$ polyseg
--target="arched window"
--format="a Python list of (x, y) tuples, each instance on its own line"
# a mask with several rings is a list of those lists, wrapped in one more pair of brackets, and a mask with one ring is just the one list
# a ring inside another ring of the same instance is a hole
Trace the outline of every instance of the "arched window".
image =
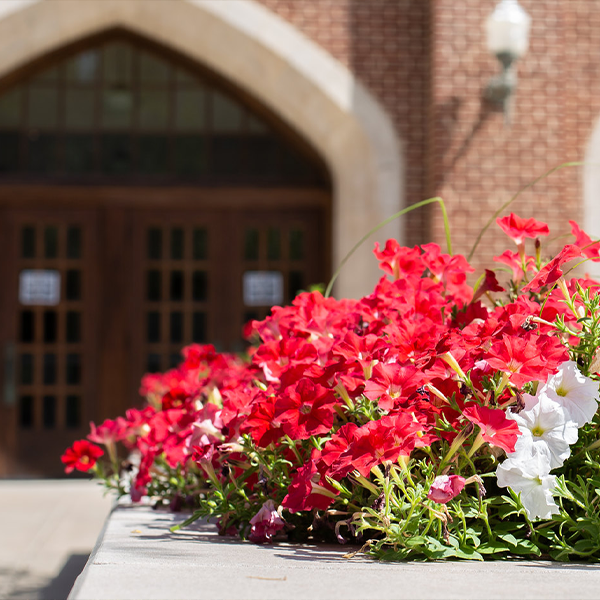
[(110, 181), (223, 185), (282, 185), (328, 187), (327, 171), (313, 152), (297, 141), (274, 116), (252, 106), (252, 100), (209, 73), (131, 35), (111, 34), (79, 48), (72, 48), (33, 66), (13, 84), (7, 82), (0, 94), (0, 182), (23, 179), (104, 183)]

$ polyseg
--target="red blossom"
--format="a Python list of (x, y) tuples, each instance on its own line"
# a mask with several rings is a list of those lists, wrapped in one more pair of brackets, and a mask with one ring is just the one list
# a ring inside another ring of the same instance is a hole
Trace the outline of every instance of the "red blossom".
[(406, 276), (421, 277), (425, 268), (421, 256), (421, 252), (418, 247), (413, 248), (401, 247), (397, 241), (393, 239), (388, 239), (386, 243), (384, 250), (379, 250), (379, 243), (375, 242), (375, 247), (374, 254), (380, 262), (380, 268), (387, 273), (393, 276), (394, 279), (399, 279), (401, 275)]
[(417, 445), (423, 446), (419, 442), (418, 433), (423, 431), (424, 427), (419, 423), (414, 421), (410, 413), (401, 413), (393, 416), (388, 416), (376, 421), (371, 421), (354, 431), (354, 438), (349, 447), (352, 465), (363, 476), (367, 477), (373, 467), (387, 460), (394, 462), (402, 455), (407, 457)]
[(435, 282), (441, 282), (447, 294), (453, 297), (455, 301), (461, 304), (468, 303), (472, 298), (472, 289), (466, 282), (467, 274), (475, 271), (467, 261), (463, 255), (454, 255), (442, 254), (440, 248), (437, 244), (430, 243), (422, 246), (424, 252), (422, 258), (424, 263), (429, 270)]
[(566, 245), (557, 256), (541, 269), (529, 283), (523, 288), (522, 292), (533, 291), (538, 291), (544, 287), (554, 283), (564, 274), (560, 268), (562, 265), (569, 261), (583, 256), (581, 249), (574, 245)]
[(501, 340), (495, 341), (485, 358), (489, 365), (496, 369), (503, 371), (509, 374), (511, 382), (518, 387), (529, 381), (538, 380), (540, 371), (544, 366), (543, 357), (540, 356), (539, 349), (533, 336), (519, 337), (512, 335), (504, 335)]
[(251, 530), (249, 536), (249, 540), (254, 543), (265, 543), (270, 542), (277, 533), (285, 527), (285, 523), (276, 509), (273, 500), (267, 500), (255, 516), (250, 519)]
[(508, 453), (514, 452), (514, 447), (519, 434), (519, 427), (515, 421), (507, 418), (503, 410), (486, 407), (472, 404), (467, 407), (463, 410), (463, 415), (471, 422), (479, 426), (483, 441), (503, 449)]
[(485, 269), (485, 277), (483, 281), (477, 290), (473, 298), (472, 303), (478, 299), (485, 294), (492, 292), (500, 292), (505, 291), (503, 287), (501, 287), (497, 280), (495, 273), (489, 269)]
[(106, 445), (111, 444), (124, 439), (127, 436), (129, 428), (127, 421), (121, 417), (119, 417), (115, 420), (106, 419), (100, 426), (90, 421), (90, 428), (91, 430), (87, 437), (87, 439), (94, 443)]
[(61, 460), (65, 466), (65, 472), (70, 473), (75, 469), (84, 472), (91, 470), (96, 464), (98, 458), (100, 458), (104, 453), (102, 449), (86, 440), (77, 440), (65, 452), (61, 457)]
[(289, 487), (288, 492), (281, 503), (283, 507), (287, 509), (291, 512), (296, 512), (315, 509), (324, 510), (330, 506), (333, 502), (337, 493), (332, 486), (323, 480), (317, 468), (316, 462), (319, 457), (319, 453), (314, 451), (309, 461), (297, 470)]
[(535, 266), (535, 259), (530, 256), (525, 256), (522, 258), (518, 252), (511, 252), (510, 250), (506, 250), (503, 254), (494, 257), (493, 260), (506, 265), (512, 270), (512, 280), (516, 283), (520, 282), (524, 277), (523, 264), (527, 272), (534, 270)]
[(330, 431), (334, 420), (334, 406), (337, 401), (332, 391), (306, 378), (302, 378), (294, 385), (289, 386), (275, 402), (275, 417), (281, 424), (283, 432), (295, 440), (307, 439), (311, 436), (325, 434)]
[(266, 447), (272, 442), (278, 439), (284, 435), (280, 421), (275, 418), (275, 397), (266, 393), (261, 392), (255, 396), (248, 418), (244, 420), (240, 427), (241, 433), (249, 433), (256, 444), (261, 447)]
[(364, 394), (368, 398), (374, 401), (378, 401), (378, 406), (383, 410), (391, 410), (397, 403), (413, 394), (423, 381), (423, 375), (411, 364), (401, 365), (396, 363), (388, 364), (377, 363), (373, 369), (371, 378), (366, 382)]
[(540, 236), (545, 236), (549, 234), (549, 229), (547, 224), (536, 220), (534, 218), (524, 219), (512, 213), (507, 216), (496, 220), (497, 223), (506, 234), (518, 245), (523, 244), (525, 238), (536, 238)]
[(571, 230), (576, 239), (574, 245), (580, 248), (585, 256), (596, 262), (600, 262), (600, 241), (595, 241), (591, 239), (589, 235), (579, 228), (578, 224), (574, 221), (570, 220)]

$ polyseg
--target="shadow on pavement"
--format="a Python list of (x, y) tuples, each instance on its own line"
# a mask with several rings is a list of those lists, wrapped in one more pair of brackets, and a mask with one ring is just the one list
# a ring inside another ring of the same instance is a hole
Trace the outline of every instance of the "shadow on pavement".
[(78, 576), (82, 571), (89, 557), (89, 554), (71, 554), (56, 577), (44, 580), (27, 570), (14, 571), (10, 573), (0, 573), (4, 578), (8, 578), (10, 582), (6, 600), (66, 600)]

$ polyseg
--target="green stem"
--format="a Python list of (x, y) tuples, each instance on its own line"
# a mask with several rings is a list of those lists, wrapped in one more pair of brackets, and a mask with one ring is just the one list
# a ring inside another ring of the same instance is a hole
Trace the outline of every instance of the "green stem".
[(447, 212), (443, 201), (441, 197), (434, 197), (414, 204), (401, 210), (378, 224), (357, 242), (343, 259), (328, 284), (324, 294), (326, 298), (330, 296), (333, 285), (340, 273), (342, 268), (358, 248), (373, 234), (389, 223), (403, 215), (411, 211), (434, 202), (439, 203), (441, 207), (445, 230), (448, 253), (452, 254), (451, 240)]
[(467, 258), (468, 261), (470, 261), (484, 234), (489, 228), (498, 216), (520, 196), (525, 191), (534, 185), (539, 181), (545, 178), (553, 173), (566, 167), (581, 166), (587, 164), (584, 162), (567, 162), (552, 168), (541, 176), (524, 186), (497, 210), (482, 229), (477, 237), (473, 246)]
[(462, 532), (461, 539), (462, 544), (466, 544), (467, 528), (466, 520), (462, 509), (461, 507), (459, 513), (458, 511), (458, 516), (459, 516), (462, 523), (463, 528)]
[(296, 446), (296, 442), (294, 441), (286, 434), (284, 437), (288, 443), (297, 459), (300, 466), (301, 466), (305, 463), (304, 462), (300, 455)]
[(427, 525), (425, 529), (421, 535), (423, 536), (427, 535), (428, 532), (433, 522), (434, 518), (433, 512), (429, 511), (429, 520)]

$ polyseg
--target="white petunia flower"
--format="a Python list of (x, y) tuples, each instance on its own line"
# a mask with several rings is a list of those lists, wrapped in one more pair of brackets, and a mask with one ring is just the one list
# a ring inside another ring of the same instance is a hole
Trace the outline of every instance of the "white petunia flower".
[(578, 369), (575, 361), (567, 361), (560, 366), (556, 374), (548, 377), (547, 383), (538, 390), (537, 397), (545, 395), (565, 408), (571, 420), (575, 421), (579, 428), (586, 423), (591, 422), (596, 412), (598, 404), (599, 383), (583, 375)]
[(570, 454), (570, 445), (576, 443), (578, 436), (578, 428), (576, 423), (570, 419), (566, 411), (562, 406), (545, 395), (537, 397), (524, 394), (525, 409), (518, 413), (507, 412), (507, 417), (514, 420), (518, 424), (520, 433), (515, 446), (515, 451), (509, 454), (509, 458), (525, 461), (536, 454), (541, 454), (547, 457), (551, 469), (560, 467)]
[(549, 519), (551, 515), (559, 513), (559, 509), (554, 500), (552, 493), (556, 486), (556, 476), (549, 474), (550, 466), (548, 458), (541, 454), (537, 454), (523, 461), (513, 458), (509, 458), (499, 465), (496, 472), (499, 487), (510, 487), (513, 491), (521, 493), (521, 502), (531, 520), (540, 519)]

